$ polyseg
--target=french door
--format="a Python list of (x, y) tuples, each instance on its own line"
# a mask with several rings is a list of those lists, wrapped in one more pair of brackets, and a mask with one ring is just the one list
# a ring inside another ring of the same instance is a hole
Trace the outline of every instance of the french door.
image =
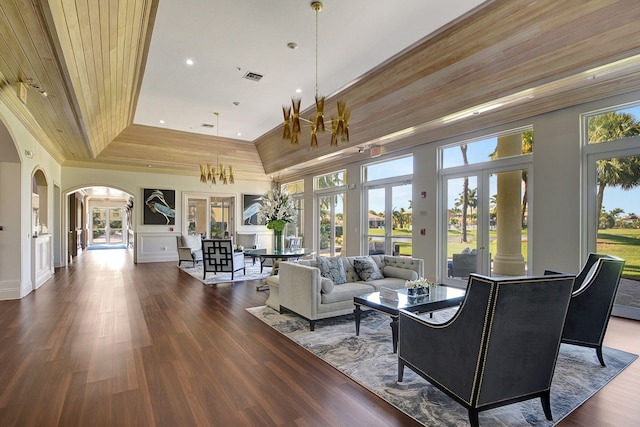
[(121, 244), (124, 242), (123, 233), (123, 217), (124, 213), (122, 208), (93, 208), (92, 213), (92, 225), (91, 244)]
[(489, 168), (475, 167), (473, 171), (469, 170), (443, 175), (442, 186), (441, 236), (440, 275), (445, 283), (461, 286), (466, 285), (470, 273), (499, 276), (518, 276), (527, 274), (528, 268), (529, 205), (528, 172), (527, 167), (517, 167)]
[(235, 222), (234, 218), (235, 210), (235, 197), (219, 196), (204, 194), (189, 193), (184, 195), (184, 205), (186, 210), (182, 217), (186, 219), (183, 229), (184, 234), (198, 234), (208, 238), (217, 238), (234, 237), (235, 229)]
[(364, 236), (366, 240), (364, 254), (385, 254), (397, 256), (412, 256), (412, 234), (411, 227), (412, 221), (411, 212), (412, 182), (403, 181), (398, 183), (389, 183), (378, 185), (372, 185), (366, 189), (366, 217), (367, 231)]
[(585, 252), (594, 252), (615, 255), (626, 260), (616, 297), (614, 301), (613, 315), (639, 320), (640, 316), (640, 299), (639, 295), (640, 277), (636, 254), (635, 243), (640, 225), (640, 186), (629, 185), (623, 190), (623, 182), (634, 183), (640, 182), (638, 162), (640, 158), (640, 148), (634, 139), (607, 144), (596, 144), (590, 148), (592, 152), (587, 158), (587, 239), (587, 246)]

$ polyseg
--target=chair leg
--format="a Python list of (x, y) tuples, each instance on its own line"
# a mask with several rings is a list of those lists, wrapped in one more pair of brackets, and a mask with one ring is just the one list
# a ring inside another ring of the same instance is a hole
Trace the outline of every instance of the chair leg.
[(401, 359), (398, 359), (398, 382), (402, 382), (403, 380), (404, 368), (404, 364)]
[(553, 419), (552, 417), (550, 401), (550, 390), (547, 390), (540, 398), (544, 413), (548, 421)]
[(475, 409), (469, 408), (468, 412), (469, 414), (469, 421), (471, 426), (474, 427), (479, 427), (478, 411)]
[(596, 353), (599, 361), (602, 367), (604, 367), (606, 366), (603, 358), (602, 350), (602, 346), (598, 346), (596, 349)]
[(313, 320), (311, 320), (309, 321), (310, 325), (310, 331), (314, 331), (315, 329), (315, 321)]

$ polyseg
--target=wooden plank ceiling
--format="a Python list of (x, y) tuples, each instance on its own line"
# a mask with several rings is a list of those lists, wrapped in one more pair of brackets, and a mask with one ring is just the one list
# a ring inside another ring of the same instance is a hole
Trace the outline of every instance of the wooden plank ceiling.
[[(281, 179), (295, 178), (327, 167), (328, 161), (336, 169), (365, 156), (357, 148), (378, 145), (386, 153), (521, 118), (640, 88), (640, 2), (633, 0), (566, 1), (546, 0), (490, 0), (480, 8), (377, 67), (328, 101), (325, 115), (330, 118), (337, 98), (345, 99), (351, 111), (351, 141), (336, 148), (328, 147), (327, 135), (321, 137), (320, 148), (311, 150), (304, 134), (298, 147), (282, 141), (279, 127), (251, 143), (132, 124), (156, 11), (159, 0), (113, 1), (59, 0), (2, 0), (0, 7), (0, 98), (61, 165), (147, 171), (197, 176), (199, 163), (217, 160), (236, 165), (236, 179), (262, 180), (273, 174)], [(29, 90), (26, 106), (17, 99), (16, 90), (20, 80), (45, 89), (49, 96), (42, 97), (37, 87)]]

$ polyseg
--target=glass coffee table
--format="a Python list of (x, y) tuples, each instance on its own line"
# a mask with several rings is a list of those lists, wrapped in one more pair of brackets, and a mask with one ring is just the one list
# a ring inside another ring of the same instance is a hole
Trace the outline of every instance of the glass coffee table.
[(407, 289), (397, 289), (397, 294), (398, 300), (394, 300), (382, 298), (380, 292), (374, 292), (354, 297), (356, 336), (358, 336), (360, 327), (361, 314), (363, 306), (388, 315), (392, 318), (390, 325), (392, 330), (393, 348), (393, 352), (397, 353), (398, 331), (398, 322), (399, 310), (403, 309), (415, 313), (419, 313), (430, 312), (459, 305), (463, 301), (465, 294), (465, 290), (449, 286), (441, 285), (429, 287), (429, 294), (410, 297), (407, 294)]

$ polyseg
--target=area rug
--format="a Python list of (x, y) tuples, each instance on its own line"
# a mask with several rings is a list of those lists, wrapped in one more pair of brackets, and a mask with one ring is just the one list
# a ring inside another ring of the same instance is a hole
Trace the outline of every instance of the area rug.
[(194, 267), (191, 262), (183, 262), (178, 268), (205, 284), (209, 285), (221, 283), (228, 283), (240, 281), (266, 279), (271, 273), (271, 267), (265, 266), (262, 273), (260, 273), (260, 265), (257, 261), (255, 265), (249, 260), (246, 264), (246, 272), (244, 275), (242, 270), (236, 271), (231, 280), (231, 273), (217, 273), (207, 272), (206, 280), (203, 280), (203, 267), (201, 261)]
[[(392, 352), (391, 333), (388, 317), (372, 311), (363, 314), (359, 336), (355, 336), (355, 325), (353, 315), (316, 322), (315, 332), (309, 332), (309, 322), (293, 314), (281, 314), (267, 306), (248, 308), (248, 312), (311, 352), (422, 424), (429, 426), (455, 426), (468, 425), (468, 412), (460, 405), (406, 367), (403, 382), (397, 383), (397, 356)], [(491, 426), (553, 426), (565, 417), (613, 379), (636, 359), (637, 355), (610, 348), (602, 348), (607, 367), (601, 368), (594, 349), (562, 344), (551, 389), (551, 403), (554, 421), (546, 421), (539, 398), (481, 412), (479, 416), (480, 425)], [(435, 314), (434, 321), (438, 322), (453, 316), (449, 309)]]

